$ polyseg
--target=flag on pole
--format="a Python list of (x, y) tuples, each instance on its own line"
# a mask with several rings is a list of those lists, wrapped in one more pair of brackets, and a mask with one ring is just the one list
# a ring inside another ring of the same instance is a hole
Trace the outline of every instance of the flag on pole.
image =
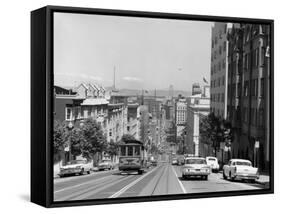
[(207, 85), (208, 83), (208, 82), (203, 76), (203, 80)]

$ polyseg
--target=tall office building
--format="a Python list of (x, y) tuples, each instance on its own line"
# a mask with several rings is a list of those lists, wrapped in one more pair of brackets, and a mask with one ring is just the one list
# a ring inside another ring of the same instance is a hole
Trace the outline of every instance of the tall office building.
[(217, 116), (225, 119), (227, 115), (227, 102), (226, 98), (227, 94), (227, 88), (228, 64), (227, 60), (228, 46), (227, 35), (228, 27), (227, 23), (222, 23), (216, 22), (212, 28), (212, 36), (211, 59), (211, 111)]
[(269, 150), (270, 110), (270, 84), (270, 64), (269, 47), (270, 29), (268, 25), (238, 24), (231, 29), (228, 36), (229, 42), (229, 52), (228, 56), (229, 66), (228, 89), (228, 119), (231, 121), (234, 132), (234, 140), (232, 143), (232, 156), (251, 160), (253, 164), (261, 169), (268, 169), (269, 159)]

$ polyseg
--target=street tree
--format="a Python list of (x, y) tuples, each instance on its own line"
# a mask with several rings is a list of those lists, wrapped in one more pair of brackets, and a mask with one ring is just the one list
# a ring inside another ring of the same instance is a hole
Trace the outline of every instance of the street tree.
[(72, 155), (74, 156), (78, 156), (82, 154), (84, 142), (84, 137), (80, 128), (76, 128), (76, 127), (66, 133), (68, 133), (68, 140), (71, 147), (70, 150)]
[(81, 152), (83, 157), (90, 159), (93, 159), (94, 155), (98, 153), (100, 153), (106, 149), (107, 145), (106, 138), (103, 132), (101, 125), (91, 118), (87, 118), (89, 119), (86, 119), (81, 128), (81, 133), (83, 137)]
[(224, 135), (223, 120), (222, 120), (214, 115), (214, 113), (211, 113), (207, 116), (202, 118), (200, 122), (200, 142), (208, 145), (212, 147), (214, 151), (214, 152), (215, 157), (218, 149), (219, 149), (221, 141), (222, 142), (224, 142)]
[(118, 154), (118, 143), (115, 142), (111, 139), (107, 146), (106, 152), (107, 150), (107, 152), (110, 156), (112, 158), (113, 156), (117, 156)]
[(65, 124), (64, 124), (60, 122), (55, 120), (54, 122), (53, 139), (53, 148), (54, 158), (59, 158), (60, 153), (63, 151), (66, 146), (66, 129)]

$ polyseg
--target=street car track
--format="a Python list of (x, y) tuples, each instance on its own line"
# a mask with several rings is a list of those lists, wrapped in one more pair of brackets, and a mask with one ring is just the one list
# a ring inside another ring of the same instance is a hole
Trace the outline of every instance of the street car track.
[[(109, 175), (111, 176), (102, 177), (101, 179), (93, 180), (84, 183), (75, 187), (70, 187), (66, 189), (66, 188), (62, 191), (58, 192), (55, 196), (55, 200), (57, 201), (72, 200), (80, 200), (85, 198), (89, 195), (93, 195), (93, 194), (101, 191), (106, 188), (108, 188), (121, 182), (127, 180), (129, 180), (135, 176), (131, 175), (124, 177), (118, 177), (117, 180), (115, 175)], [(59, 197), (60, 192), (65, 192), (62, 197)], [(82, 186), (86, 186), (82, 188), (81, 188)], [(79, 189), (80, 186), (81, 189)], [(67, 193), (66, 195), (64, 194)]]
[(153, 172), (160, 167), (158, 165), (157, 167), (146, 173), (142, 176), (140, 177), (136, 180), (135, 180), (124, 187), (117, 192), (110, 196), (108, 197), (110, 198), (114, 198), (118, 197), (122, 194), (127, 190), (142, 180)]

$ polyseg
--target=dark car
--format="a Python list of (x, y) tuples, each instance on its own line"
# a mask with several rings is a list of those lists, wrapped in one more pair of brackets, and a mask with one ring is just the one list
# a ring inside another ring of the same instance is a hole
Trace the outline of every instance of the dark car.
[(152, 160), (151, 162), (152, 166), (157, 166), (157, 164), (158, 164), (156, 160)]

